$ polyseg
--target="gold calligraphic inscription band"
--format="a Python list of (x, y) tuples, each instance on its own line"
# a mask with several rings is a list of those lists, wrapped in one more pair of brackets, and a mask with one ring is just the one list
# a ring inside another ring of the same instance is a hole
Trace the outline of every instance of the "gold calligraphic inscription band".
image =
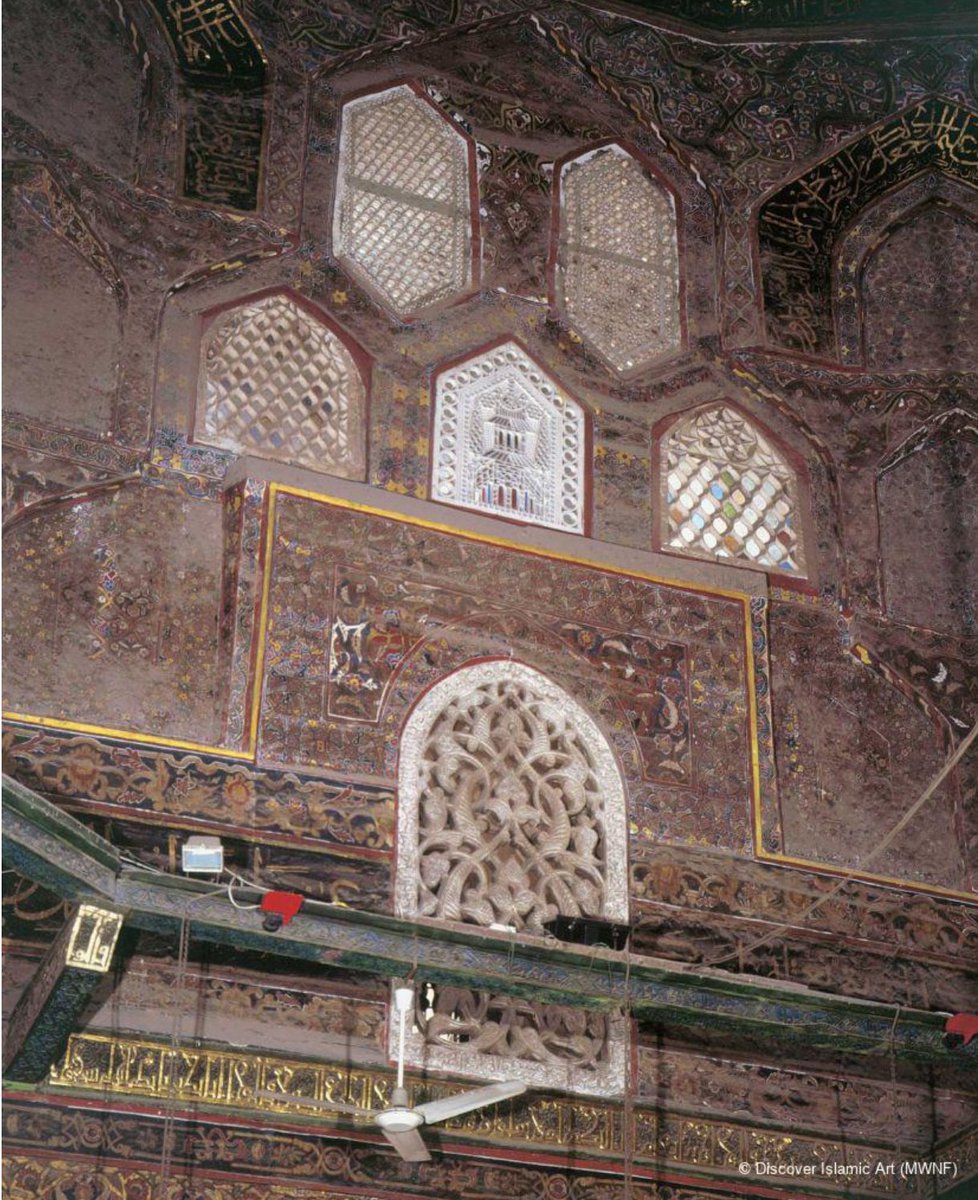
[[(72, 1035), (63, 1061), (50, 1072), (49, 1083), (60, 1088), (89, 1089), (154, 1100), (175, 1097), (177, 1104), (249, 1109), (257, 1114), (315, 1118), (319, 1131), (327, 1114), (293, 1101), (261, 1098), (260, 1091), (279, 1091), (303, 1098), (352, 1104), (368, 1112), (389, 1103), (393, 1077), (387, 1072), (208, 1048), (174, 1050), (160, 1042), (87, 1033)], [(636, 1163), (666, 1164), (721, 1175), (737, 1174), (741, 1163), (754, 1161), (799, 1166), (865, 1163), (870, 1173), (856, 1180), (821, 1172), (813, 1185), (839, 1193), (845, 1186), (872, 1195), (900, 1193), (900, 1178), (871, 1173), (886, 1151), (823, 1138), (762, 1130), (720, 1120), (663, 1113), (636, 1107), (633, 1111), (633, 1135), (629, 1140)], [(517, 1103), (499, 1105), (440, 1124), (439, 1130), (493, 1145), (573, 1153), (579, 1156), (623, 1157), (626, 1143), (622, 1106), (570, 1097), (535, 1097), (532, 1093)], [(409, 1081), (410, 1100), (455, 1094), (463, 1087)]]

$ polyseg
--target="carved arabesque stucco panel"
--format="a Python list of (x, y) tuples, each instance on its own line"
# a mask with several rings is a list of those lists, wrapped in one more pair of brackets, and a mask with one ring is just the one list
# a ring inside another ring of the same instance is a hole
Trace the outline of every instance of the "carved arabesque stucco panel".
[(597, 725), (566, 692), (534, 669), (505, 659), (464, 667), (435, 685), (419, 700), (403, 731), (399, 770), (399, 796), (397, 910), (400, 915), (425, 915), (486, 925), (501, 923), (541, 935), (545, 923), (558, 915), (591, 915), (626, 921), (624, 790), (613, 754)]
[[(534, 669), (508, 658), (461, 667), (424, 692), (405, 724), (400, 746), (396, 912), (512, 928), (514, 934), (544, 935), (544, 925), (558, 915), (588, 915), (627, 921), (625, 795), (617, 764), (602, 731), (568, 693)], [(406, 1044), (407, 1061), (413, 1065), (489, 1078), (517, 1078), (538, 1085), (606, 1095), (619, 1093), (625, 1080), (627, 1027), (623, 1014), (587, 1013), (468, 989), (429, 986), (419, 988), (415, 1017)]]

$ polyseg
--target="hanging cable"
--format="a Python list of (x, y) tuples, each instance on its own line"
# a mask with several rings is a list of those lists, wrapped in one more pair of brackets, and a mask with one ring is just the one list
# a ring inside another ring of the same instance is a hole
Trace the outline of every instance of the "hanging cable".
[[(897, 1061), (895, 1036), (901, 1008), (898, 1003), (890, 1030), (889, 1041), (890, 1091), (890, 1099), (894, 1118), (896, 1114)], [(896, 1160), (903, 1160), (902, 1135), (903, 1122), (895, 1119), (896, 1139)]]
[(264, 894), (275, 890), (245, 878), (236, 872), (228, 872), (232, 881), (238, 883), (239, 885)]
[(950, 756), (919, 797), (895, 824), (860, 861), (858, 866), (845, 871), (837, 884), (817, 899), (790, 923), (783, 923), (746, 945), (739, 943), (737, 948), (719, 957), (688, 966), (680, 965), (679, 969), (688, 970), (714, 966), (751, 952), (807, 920), (819, 908), (837, 895), (854, 879), (863, 874), (867, 866), (886, 850), (910, 823), (965, 755), (978, 734), (978, 723), (976, 723)]
[[(624, 1167), (623, 1173), (624, 1193), (623, 1200), (633, 1200), (633, 1179), (636, 1144), (635, 1111), (631, 1074), (633, 1063), (626, 1060), (625, 1067), (625, 1092), (623, 1110), (623, 1145)], [(629, 946), (626, 942), (625, 951), (625, 968), (623, 994), (623, 1010), (626, 1032), (626, 1053), (632, 1042), (631, 1033), (632, 1012), (631, 993), (631, 959)]]
[(168, 1184), (171, 1173), (175, 1142), (174, 1131), (177, 1096), (178, 1071), (184, 992), (186, 984), (191, 926), (190, 908), (195, 904), (218, 895), (223, 895), (225, 890), (223, 886), (213, 891), (203, 893), (190, 899), (180, 919), (178, 946), (174, 984), (174, 1008), (170, 1034), (170, 1073), (164, 1105), (165, 1110), (160, 1165), (160, 1173), (158, 1177), (157, 1200), (168, 1200)]
[(171, 1173), (174, 1148), (175, 1109), (177, 1094), (178, 1060), (183, 999), (189, 950), (190, 921), (188, 912), (184, 912), (181, 919), (174, 990), (175, 998), (170, 1040), (170, 1069), (165, 1106), (159, 1181), (157, 1192), (158, 1200), (167, 1200), (168, 1184)]

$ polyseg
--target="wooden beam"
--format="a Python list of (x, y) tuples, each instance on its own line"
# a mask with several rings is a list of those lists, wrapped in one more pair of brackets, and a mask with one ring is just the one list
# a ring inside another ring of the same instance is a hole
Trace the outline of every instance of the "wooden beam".
[(51, 945), (13, 1011), (4, 1043), (3, 1072), (7, 1081), (38, 1082), (46, 1076), (50, 1068), (61, 1060), (77, 1019), (98, 982), (109, 969), (123, 919), (119, 912), (86, 903), (78, 906)]
[[(94, 901), (124, 910), (131, 925), (173, 936), (189, 920), (193, 937), (248, 950), (391, 978), (412, 975), (420, 980), (512, 994), (556, 1004), (604, 1009), (626, 1008), (629, 1013), (696, 1036), (696, 1031), (790, 1044), (801, 1054), (817, 1051), (862, 1053), (887, 1050), (914, 1062), (948, 1065), (951, 1053), (944, 1045), (942, 1015), (816, 992), (803, 985), (751, 977), (591, 947), (583, 947), (419, 918), (405, 919), (309, 900), (290, 924), (274, 934), (263, 929), (261, 913), (236, 909), (210, 885), (184, 877), (127, 868), (119, 861), (117, 874), (106, 884), (112, 847), (26, 788), (14, 784), (3, 834), (23, 872), (32, 861), (38, 881), (67, 895), (87, 886)], [(978, 1061), (978, 1041), (954, 1053), (956, 1060)]]

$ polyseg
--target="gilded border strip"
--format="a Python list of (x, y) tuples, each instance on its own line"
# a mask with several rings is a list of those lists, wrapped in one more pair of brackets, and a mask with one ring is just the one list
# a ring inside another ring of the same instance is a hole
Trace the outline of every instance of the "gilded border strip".
[[(269, 489), (272, 502), (278, 494), (288, 495), (391, 520), (399, 523), (412, 525), (471, 541), (493, 545), (531, 555), (581, 566), (606, 573), (644, 580), (679, 591), (688, 591), (733, 599), (749, 605), (750, 598), (747, 593), (692, 583), (680, 583), (675, 580), (657, 576), (642, 571), (599, 562), (579, 556), (563, 554), (539, 547), (529, 546), (511, 539), (459, 529), (450, 525), (374, 507), (362, 503), (273, 482)], [(270, 518), (275, 514), (272, 508)]]
[(69, 732), (87, 733), (135, 743), (218, 755), (223, 757), (255, 762), (253, 750), (240, 751), (207, 744), (168, 738), (124, 730), (32, 714), (26, 714), (6, 709), (0, 714), (4, 719), (18, 723)]
[[(620, 1160), (632, 1146), (636, 1163), (667, 1163), (721, 1177), (740, 1175), (741, 1163), (760, 1161), (799, 1167), (814, 1164), (869, 1164), (869, 1172), (856, 1177), (815, 1176), (811, 1183), (837, 1193), (847, 1185), (872, 1194), (896, 1194), (898, 1177), (872, 1174), (876, 1164), (903, 1153), (898, 1150), (696, 1116), (665, 1113), (649, 1107), (634, 1107), (631, 1137), (627, 1137), (620, 1103), (574, 1097), (537, 1097), (532, 1096), (516, 1104), (501, 1104), (439, 1124), (446, 1133), (501, 1147)], [(310, 1099), (353, 1104), (365, 1112), (389, 1102), (393, 1073), (230, 1050), (185, 1047), (175, 1053), (165, 1042), (88, 1033), (72, 1035), (63, 1061), (51, 1070), (48, 1082), (56, 1088), (80, 1089), (153, 1101), (171, 1099), (179, 1106), (247, 1109), (267, 1127), (269, 1117), (302, 1123), (306, 1118), (342, 1137), (329, 1115), (293, 1102), (258, 1098), (257, 1091), (282, 1089)], [(457, 1085), (415, 1079), (408, 1080), (409, 1095), (447, 1096), (465, 1089)]]
[(4, 710), (2, 717), (28, 725), (99, 735), (138, 743), (213, 754), (256, 763), (261, 702), (277, 498), (280, 494), (427, 529), (452, 536), (619, 576), (643, 580), (677, 590), (737, 600), (743, 607), (751, 772), (751, 820), (756, 860), (860, 881), (897, 887), (907, 891), (975, 902), (975, 893), (887, 876), (852, 871), (811, 860), (765, 851), (763, 845), (755, 658), (753, 648), (750, 595), (741, 592), (666, 579), (648, 573), (521, 544), (511, 539), (461, 530), (447, 524), (414, 517), (272, 481), (267, 492), (263, 579), (258, 624), (254, 683), (248, 724), (249, 745), (241, 752), (220, 747)]

